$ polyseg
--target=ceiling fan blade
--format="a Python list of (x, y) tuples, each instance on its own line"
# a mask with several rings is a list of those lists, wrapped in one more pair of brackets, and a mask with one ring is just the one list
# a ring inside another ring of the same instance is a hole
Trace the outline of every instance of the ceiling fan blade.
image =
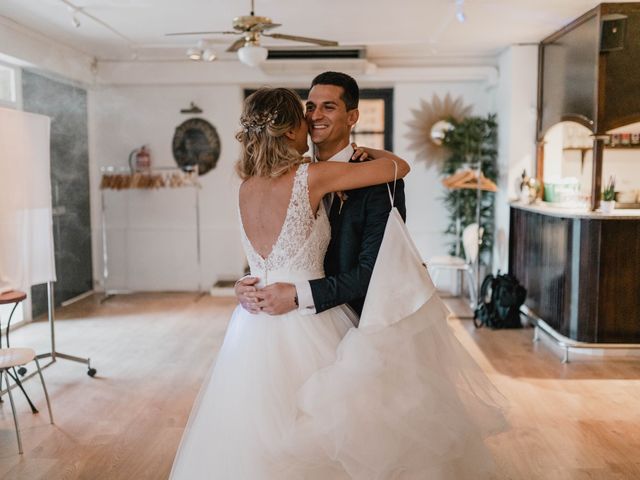
[(248, 30), (253, 32), (258, 31), (260, 32), (271, 29), (281, 26), (281, 24), (275, 23), (257, 23), (252, 26)]
[(290, 35), (277, 33), (267, 34), (262, 34), (272, 38), (284, 40), (290, 40), (300, 42), (311, 43), (323, 46), (339, 46), (338, 42), (334, 41), (306, 37)]
[(245, 39), (246, 38), (242, 37), (229, 46), (226, 51), (229, 52), (236, 52), (245, 45)]
[(232, 34), (236, 35), (240, 34), (240, 32), (234, 31), (202, 31), (200, 32), (188, 32), (168, 33), (164, 35), (167, 36), (179, 36), (196, 35), (219, 34)]

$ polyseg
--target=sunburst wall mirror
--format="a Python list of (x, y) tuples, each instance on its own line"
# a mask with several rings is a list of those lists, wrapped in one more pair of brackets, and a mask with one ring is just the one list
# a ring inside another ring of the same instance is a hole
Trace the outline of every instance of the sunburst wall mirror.
[(409, 132), (404, 136), (410, 140), (408, 148), (416, 152), (416, 160), (423, 161), (429, 166), (440, 167), (448, 153), (443, 144), (444, 133), (453, 127), (448, 119), (460, 121), (470, 114), (473, 106), (465, 105), (462, 97), (453, 98), (448, 92), (443, 99), (434, 93), (430, 102), (420, 99), (420, 108), (411, 109), (414, 118), (406, 123), (410, 128)]

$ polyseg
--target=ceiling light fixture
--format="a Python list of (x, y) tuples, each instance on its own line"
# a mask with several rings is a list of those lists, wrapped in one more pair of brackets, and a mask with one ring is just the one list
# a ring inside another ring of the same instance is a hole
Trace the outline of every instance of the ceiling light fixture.
[(268, 55), (268, 49), (257, 44), (252, 43), (248, 43), (237, 51), (239, 60), (246, 65), (252, 67), (258, 66), (266, 60)]
[(211, 42), (205, 39), (200, 39), (196, 47), (190, 47), (186, 52), (189, 59), (195, 61), (204, 61), (211, 62), (217, 59), (217, 56), (211, 44)]
[(215, 61), (217, 57), (215, 52), (210, 48), (208, 48), (203, 51), (202, 56), (202, 60), (209, 62)]
[(455, 16), (458, 22), (460, 23), (464, 23), (466, 19), (466, 16), (464, 12), (464, 0), (455, 0), (456, 11)]
[(194, 61), (198, 61), (202, 59), (203, 51), (198, 48), (192, 47), (187, 50), (187, 55), (189, 59)]

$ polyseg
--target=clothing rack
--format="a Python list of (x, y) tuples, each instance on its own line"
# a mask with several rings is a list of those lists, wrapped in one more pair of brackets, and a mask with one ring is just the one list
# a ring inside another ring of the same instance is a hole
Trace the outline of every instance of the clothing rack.
[[(470, 162), (458, 170), (453, 174), (443, 179), (441, 184), (450, 189), (471, 189), (476, 191), (476, 222), (478, 226), (478, 251), (473, 265), (475, 281), (475, 297), (479, 304), (480, 284), (480, 258), (481, 248), (483, 241), (481, 231), (482, 231), (481, 220), (481, 209), (482, 191), (497, 192), (498, 188), (494, 182), (486, 177), (482, 171), (481, 165), (481, 161), (476, 162)], [(457, 199), (456, 210), (457, 208), (456, 233), (457, 237), (456, 244), (456, 256), (460, 255), (460, 245), (461, 225), (459, 211), (459, 199)]]
[(104, 166), (100, 168), (101, 176), (100, 188), (101, 192), (102, 257), (103, 263), (102, 277), (104, 292), (103, 302), (117, 294), (133, 293), (131, 290), (110, 290), (108, 286), (109, 272), (108, 263), (107, 216), (105, 196), (105, 191), (148, 190), (154, 190), (182, 188), (193, 188), (195, 197), (195, 213), (196, 247), (198, 282), (198, 291), (202, 293), (202, 265), (201, 242), (200, 207), (199, 191), (201, 187), (198, 178), (198, 165), (179, 167), (155, 167), (142, 170), (133, 170), (129, 167), (123, 166)]

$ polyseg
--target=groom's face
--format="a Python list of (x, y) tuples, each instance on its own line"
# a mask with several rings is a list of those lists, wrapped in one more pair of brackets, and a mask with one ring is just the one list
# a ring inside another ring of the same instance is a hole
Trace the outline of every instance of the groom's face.
[(350, 132), (358, 117), (357, 109), (348, 110), (342, 98), (343, 88), (339, 86), (319, 84), (311, 87), (306, 104), (306, 117), (312, 142), (317, 145), (339, 143), (349, 139)]

